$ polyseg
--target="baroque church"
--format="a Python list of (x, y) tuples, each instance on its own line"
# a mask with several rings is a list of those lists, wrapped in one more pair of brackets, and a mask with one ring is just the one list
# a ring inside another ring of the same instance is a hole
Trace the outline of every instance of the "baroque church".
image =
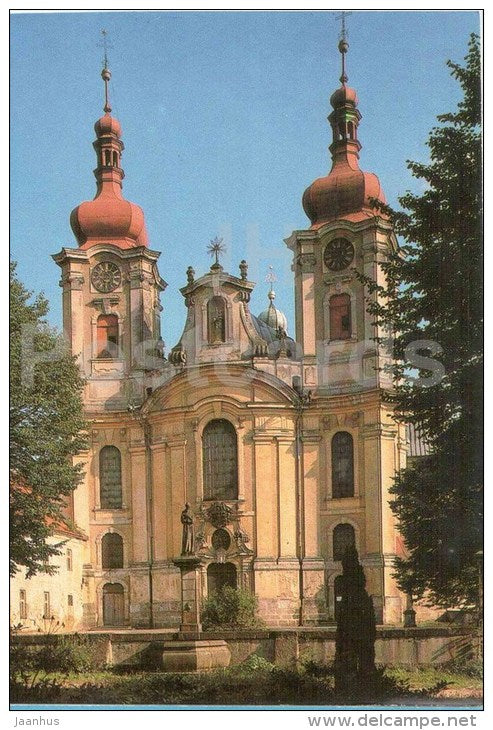
[(357, 547), (379, 624), (401, 624), (406, 602), (393, 577), (393, 561), (404, 550), (388, 500), (393, 476), (413, 455), (404, 426), (395, 423), (382, 397), (392, 384), (384, 368), (389, 356), (374, 342), (379, 333), (367, 309), (367, 293), (355, 270), (382, 282), (381, 263), (398, 245), (388, 218), (371, 203), (385, 200), (377, 175), (359, 169), (359, 112), (356, 92), (347, 85), (344, 62), (348, 46), (344, 39), (339, 44), (342, 62), (341, 86), (330, 96), (331, 170), (307, 187), (302, 202), (308, 221), (304, 229), (294, 231), (284, 242), (292, 253), (296, 324), (291, 336), (286, 318), (275, 304), (272, 286), (267, 309), (257, 316), (248, 305), (255, 283), (249, 279), (247, 261), (240, 261), (236, 272), (226, 272), (220, 262), (221, 241), (212, 241), (213, 265), (198, 275), (190, 265), (184, 274), (183, 298), (185, 325), (180, 339), (165, 357), (160, 321), (161, 303), (166, 286), (158, 268), (159, 255), (148, 239), (143, 209), (123, 197), (122, 138), (120, 123), (111, 114), (108, 91), (111, 73), (103, 68), (106, 99), (103, 116), (95, 123), (96, 197), (79, 205), (70, 216), (76, 243), (53, 256), (61, 271), (64, 331), (85, 378), (84, 401), (91, 446), (78, 456), (86, 474), (67, 505), (67, 525), (52, 539), (64, 542), (56, 576), (39, 575), (27, 581), (20, 572), (12, 582), (12, 619), (34, 629), (56, 619), (68, 630), (107, 627), (179, 627), (181, 610), (180, 572), (173, 562), (182, 552), (181, 514), (187, 503), (193, 519), (194, 551), (201, 559), (200, 591), (203, 596), (224, 585), (241, 586), (257, 594), (259, 615), (268, 626), (324, 625), (335, 621), (340, 597), (341, 558), (349, 543)]

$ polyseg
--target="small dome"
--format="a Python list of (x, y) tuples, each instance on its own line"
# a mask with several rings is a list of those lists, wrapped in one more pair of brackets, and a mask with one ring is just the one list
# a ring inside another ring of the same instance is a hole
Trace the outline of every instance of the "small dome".
[(272, 329), (277, 330), (280, 328), (286, 332), (287, 332), (287, 319), (284, 313), (276, 308), (273, 302), (275, 295), (274, 291), (270, 291), (269, 294), (270, 303), (268, 308), (258, 315), (258, 319)]
[(113, 117), (108, 113), (107, 113), (102, 117), (95, 123), (94, 128), (96, 134), (98, 138), (105, 135), (112, 134), (119, 138), (122, 132), (120, 123), (117, 119)]
[(355, 106), (358, 104), (358, 99), (357, 95), (356, 90), (353, 89), (344, 85), (343, 85), (332, 94), (330, 98), (330, 103), (334, 109), (349, 103)]

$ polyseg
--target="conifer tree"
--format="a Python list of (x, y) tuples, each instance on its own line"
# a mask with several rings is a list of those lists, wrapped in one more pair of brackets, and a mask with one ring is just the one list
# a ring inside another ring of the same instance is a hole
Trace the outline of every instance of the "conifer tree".
[(64, 513), (68, 497), (81, 479), (81, 467), (73, 464), (73, 457), (85, 447), (84, 425), (81, 394), (83, 384), (74, 358), (61, 346), (59, 336), (47, 324), (45, 318), (49, 304), (41, 294), (32, 301), (31, 294), (18, 279), (12, 263), (10, 276), (10, 575), (24, 568), (28, 577), (40, 572), (53, 572), (54, 568), (48, 564), (49, 557), (60, 553), (60, 544), (48, 544), (47, 540), (66, 519)]
[[(431, 452), (398, 475), (393, 487), (391, 507), (398, 519), (409, 555), (398, 561), (397, 568), (402, 588), (420, 598), (425, 592), (439, 605), (472, 604), (478, 599), (478, 552), (482, 547), (482, 215), (480, 48), (478, 36), (472, 34), (464, 66), (448, 61), (451, 74), (462, 86), (463, 96), (455, 112), (441, 115), (428, 140), (430, 156), (428, 163), (407, 162), (413, 175), (425, 184), (423, 194), (407, 193), (399, 199), (403, 211), (386, 210), (404, 244), (383, 266), (388, 282), (384, 288), (366, 280), (371, 290), (380, 292), (380, 303), (370, 304), (369, 311), (392, 338), (395, 363), (393, 367), (394, 390), (389, 396), (399, 420), (413, 424)], [(434, 360), (417, 360), (416, 353)]]

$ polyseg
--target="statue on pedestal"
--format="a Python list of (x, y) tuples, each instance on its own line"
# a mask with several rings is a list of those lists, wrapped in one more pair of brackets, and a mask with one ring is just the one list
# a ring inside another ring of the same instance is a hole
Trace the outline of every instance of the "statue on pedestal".
[(194, 539), (193, 516), (190, 510), (190, 504), (186, 502), (184, 509), (181, 514), (181, 522), (183, 526), (181, 555), (184, 556), (194, 555)]

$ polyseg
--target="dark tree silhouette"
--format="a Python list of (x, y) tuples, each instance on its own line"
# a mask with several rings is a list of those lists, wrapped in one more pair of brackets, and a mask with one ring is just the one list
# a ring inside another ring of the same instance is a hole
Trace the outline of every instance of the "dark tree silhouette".
[(375, 681), (375, 650), (376, 626), (373, 602), (365, 588), (366, 580), (363, 569), (359, 562), (357, 551), (353, 544), (346, 548), (342, 561), (341, 604), (338, 614), (336, 638), (336, 651), (334, 667), (335, 687), (337, 693), (346, 697), (352, 697), (373, 692)]

